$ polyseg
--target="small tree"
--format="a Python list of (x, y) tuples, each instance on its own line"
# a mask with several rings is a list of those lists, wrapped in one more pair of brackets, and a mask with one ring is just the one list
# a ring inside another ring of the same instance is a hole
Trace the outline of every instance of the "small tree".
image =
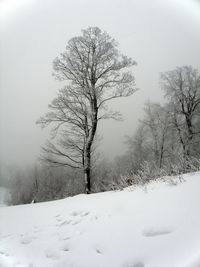
[(120, 112), (114, 112), (106, 107), (106, 103), (113, 99), (121, 97), (127, 97), (131, 95), (135, 92), (135, 83), (133, 75), (127, 70), (137, 63), (132, 59), (120, 54), (118, 50), (116, 41), (109, 36), (106, 32), (102, 32), (98, 27), (91, 27), (82, 31), (82, 35), (71, 39), (68, 43), (64, 52), (54, 60), (54, 74), (57, 79), (67, 82), (65, 86), (60, 90), (58, 96), (54, 99), (49, 107), (51, 111), (37, 121), (44, 127), (50, 124), (55, 124), (53, 129), (54, 133), (59, 132), (60, 135), (56, 143), (48, 142), (46, 147), (43, 148), (44, 153), (43, 157), (46, 161), (56, 166), (65, 165), (75, 168), (81, 168), (84, 170), (85, 184), (85, 193), (91, 192), (91, 165), (92, 149), (97, 129), (98, 122), (103, 119), (113, 118), (114, 119), (121, 119)]

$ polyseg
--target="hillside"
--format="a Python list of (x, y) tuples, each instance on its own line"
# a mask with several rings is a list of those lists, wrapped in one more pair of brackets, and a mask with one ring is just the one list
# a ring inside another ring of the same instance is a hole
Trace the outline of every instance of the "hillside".
[(128, 188), (123, 191), (102, 193), (90, 195), (81, 195), (61, 200), (49, 202), (0, 208), (0, 267), (196, 267), (200, 266), (200, 172), (183, 176), (185, 181), (175, 186), (167, 182), (153, 182), (146, 187)]

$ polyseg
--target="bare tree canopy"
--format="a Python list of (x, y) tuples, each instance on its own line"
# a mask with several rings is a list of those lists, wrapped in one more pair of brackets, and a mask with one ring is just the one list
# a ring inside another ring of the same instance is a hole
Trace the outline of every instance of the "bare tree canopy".
[(199, 140), (196, 140), (196, 136), (200, 133), (200, 123), (199, 125), (200, 118), (199, 114), (200, 108), (200, 75), (196, 69), (194, 69), (190, 66), (182, 66), (184, 67), (179, 67), (174, 70), (167, 72), (163, 73), (161, 76), (162, 85), (167, 97), (169, 100), (169, 104), (171, 108), (171, 113), (173, 118), (173, 122), (179, 136), (179, 139), (182, 145), (185, 156), (189, 156), (195, 151), (194, 147), (200, 145), (196, 143), (194, 146), (194, 142), (199, 142)]
[(136, 62), (120, 53), (117, 48), (118, 46), (117, 42), (113, 39), (105, 32), (96, 27), (91, 27), (82, 31), (82, 35), (69, 40), (66, 50), (55, 59), (53, 65), (56, 79), (66, 82), (65, 86), (61, 89), (56, 97), (49, 106), (51, 111), (37, 121), (43, 128), (50, 124), (54, 125), (53, 134), (59, 133), (59, 138), (56, 138), (56, 143), (49, 142), (43, 149), (44, 153), (43, 156), (46, 161), (56, 166), (65, 165), (75, 168), (83, 168), (85, 175), (85, 189), (88, 194), (91, 190), (90, 186), (91, 166), (91, 154), (98, 123), (100, 120), (109, 118), (116, 119), (120, 119), (122, 114), (108, 109), (107, 102), (116, 98), (131, 96), (136, 90), (134, 77), (129, 70), (132, 66), (136, 65)]
[(137, 174), (141, 171), (143, 172), (145, 168), (149, 169), (147, 173), (152, 170), (154, 173), (154, 169), (159, 172), (162, 170), (169, 175), (177, 173), (188, 172), (199, 167), (200, 145), (200, 73), (195, 69), (190, 66), (182, 66), (170, 71), (165, 72), (161, 74), (161, 86), (165, 93), (166, 101), (163, 105), (156, 103), (148, 102), (145, 106), (144, 115), (135, 134), (127, 139), (128, 150), (126, 156), (128, 155), (130, 164), (129, 173)]

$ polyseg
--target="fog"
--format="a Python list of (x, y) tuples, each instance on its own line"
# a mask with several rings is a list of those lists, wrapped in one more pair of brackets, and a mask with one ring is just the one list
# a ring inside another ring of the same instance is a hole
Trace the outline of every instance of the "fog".
[(45, 141), (48, 135), (48, 130), (42, 130), (35, 123), (38, 118), (48, 111), (48, 105), (62, 85), (52, 77), (52, 62), (56, 56), (63, 52), (69, 39), (80, 34), (82, 29), (92, 26), (97, 26), (108, 33), (118, 41), (120, 51), (137, 61), (138, 65), (133, 68), (137, 87), (140, 89), (129, 98), (115, 101), (111, 104), (113, 109), (120, 110), (124, 118), (123, 122), (107, 121), (101, 122), (98, 129), (102, 139), (100, 149), (105, 155), (111, 158), (124, 152), (126, 148), (124, 142), (124, 135), (132, 135), (138, 124), (138, 119), (142, 117), (144, 103), (148, 100), (163, 102), (163, 93), (159, 86), (159, 78), (160, 72), (171, 70), (177, 66), (190, 65), (200, 70), (200, 2), (188, 0), (159, 1), (137, 0), (112, 0), (108, 1), (80, 0), (2, 0), (0, 4), (0, 124), (0, 164), (13, 164), (22, 165), (31, 163), (36, 160), (40, 153), (40, 147)]

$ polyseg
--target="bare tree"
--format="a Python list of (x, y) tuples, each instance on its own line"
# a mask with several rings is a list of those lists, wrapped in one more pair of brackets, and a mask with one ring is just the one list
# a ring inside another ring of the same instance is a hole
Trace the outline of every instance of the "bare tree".
[(113, 118), (114, 119), (121, 119), (120, 113), (108, 109), (107, 102), (116, 98), (131, 96), (135, 91), (135, 83), (133, 75), (127, 70), (137, 63), (132, 59), (120, 54), (118, 50), (116, 41), (109, 36), (106, 32), (102, 32), (98, 27), (91, 27), (82, 31), (82, 35), (69, 40), (66, 50), (60, 56), (54, 60), (54, 75), (61, 81), (66, 81), (66, 85), (60, 90), (58, 96), (54, 99), (49, 107), (51, 111), (37, 121), (44, 127), (50, 124), (54, 124), (53, 133), (60, 133), (60, 138), (57, 138), (57, 143), (48, 142), (46, 147), (43, 148), (45, 160), (56, 166), (65, 165), (74, 168), (81, 168), (84, 170), (85, 184), (85, 192), (90, 194), (91, 188), (91, 164), (92, 148), (97, 129), (98, 122), (103, 119)]
[(128, 150), (128, 154), (131, 159), (132, 157), (132, 171), (133, 169), (135, 174), (141, 167), (144, 162), (152, 162), (154, 166), (157, 166), (158, 168), (162, 168), (164, 163), (169, 156), (169, 148), (171, 140), (170, 140), (172, 136), (170, 127), (171, 123), (169, 114), (168, 109), (164, 106), (159, 105), (161, 104), (155, 103), (147, 102), (144, 109), (145, 113), (144, 112), (144, 117), (140, 122), (139, 126), (133, 136), (127, 139)]
[(127, 161), (129, 162), (129, 172), (137, 172), (143, 162), (147, 160), (149, 156), (149, 150), (147, 142), (145, 125), (144, 124), (140, 122), (140, 123), (133, 136), (126, 136), (126, 143), (128, 150), (124, 157), (127, 157)]
[(164, 157), (167, 151), (167, 142), (170, 124), (169, 113), (167, 109), (159, 104), (155, 103), (153, 103), (148, 102), (145, 106), (145, 117), (142, 122), (144, 125), (144, 129), (146, 129), (146, 135), (149, 134), (149, 137), (151, 145), (152, 145), (151, 150), (153, 151), (155, 164), (160, 168), (161, 168), (163, 163)]
[[(168, 99), (171, 107), (171, 111), (173, 119), (174, 127), (176, 128), (179, 138), (180, 142), (182, 145), (184, 156), (187, 157), (192, 155), (194, 144), (196, 142), (195, 146), (197, 146), (199, 142), (199, 138), (200, 130), (199, 123), (200, 93), (200, 75), (197, 70), (189, 66), (185, 66), (183, 67), (179, 67), (172, 71), (166, 72), (161, 75), (161, 79), (162, 85)], [(195, 137), (199, 137), (196, 139)]]

